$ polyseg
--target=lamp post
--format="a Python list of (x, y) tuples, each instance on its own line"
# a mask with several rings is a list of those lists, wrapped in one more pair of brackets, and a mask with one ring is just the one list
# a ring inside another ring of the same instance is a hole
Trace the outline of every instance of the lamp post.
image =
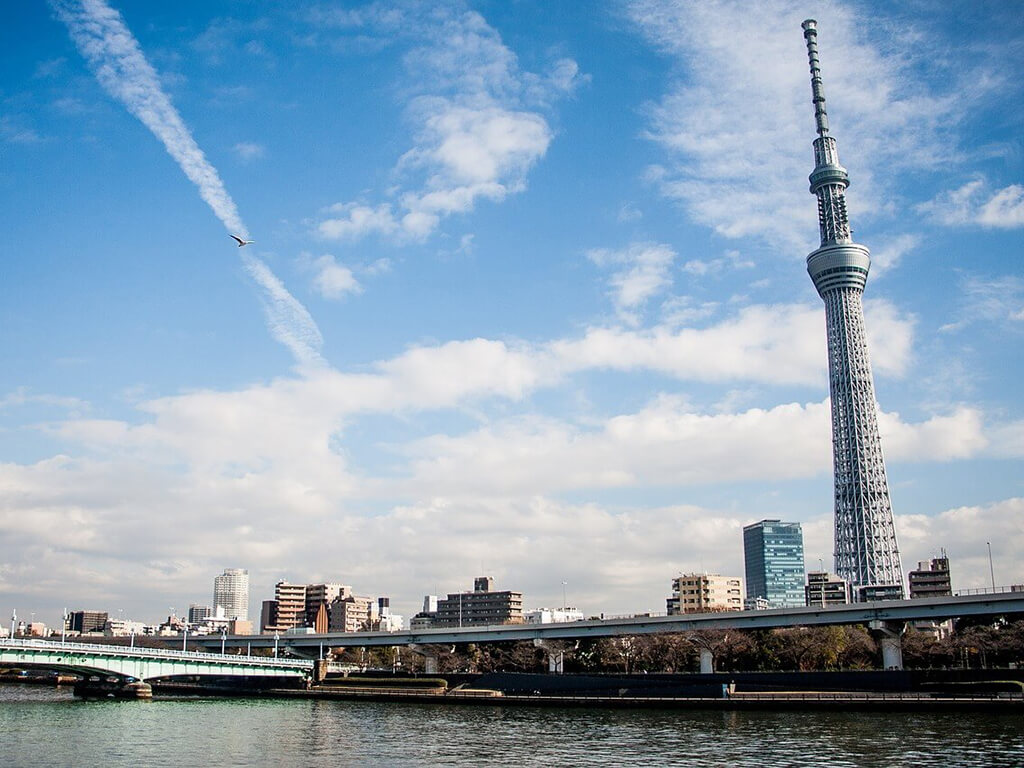
[(279, 640), (280, 636), (278, 632), (275, 632), (274, 637), (274, 657), (277, 658), (278, 656), (278, 648)]
[(62, 623), (61, 642), (62, 646), (65, 642), (67, 629), (68, 619), (68, 612), (66, 606), (63, 610), (62, 619)]
[(16, 609), (12, 609), (11, 625), (10, 630), (10, 638), (14, 639), (16, 633), (17, 623), (17, 618)]
[(996, 588), (994, 576), (994, 572), (992, 554), (991, 543), (986, 541), (988, 549), (988, 554), (990, 569), (990, 574), (992, 589), (993, 592), (995, 592)]
[(221, 654), (225, 656), (226, 636), (226, 627), (221, 627)]

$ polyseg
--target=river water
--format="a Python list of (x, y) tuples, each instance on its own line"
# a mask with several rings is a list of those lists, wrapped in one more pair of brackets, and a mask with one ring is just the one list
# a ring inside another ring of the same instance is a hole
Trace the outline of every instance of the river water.
[(569, 709), (258, 699), (168, 699), (148, 701), (78, 701), (68, 689), (0, 685), (0, 765), (9, 766), (416, 766), (756, 766), (914, 767), (931, 766), (1024, 766), (1024, 722), (1019, 715), (768, 712), (706, 712), (661, 710)]

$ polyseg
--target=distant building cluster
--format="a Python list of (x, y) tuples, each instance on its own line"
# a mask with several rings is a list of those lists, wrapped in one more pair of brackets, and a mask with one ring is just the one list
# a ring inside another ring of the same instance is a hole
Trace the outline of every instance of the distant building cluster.
[[(249, 573), (244, 569), (230, 568), (214, 578), (213, 605), (191, 604), (181, 617), (172, 609), (166, 620), (154, 626), (110, 615), (101, 610), (77, 610), (65, 614), (62, 632), (52, 631), (52, 635), (117, 637), (228, 634), (316, 634), (365, 631), (396, 632), (405, 629), (404, 617), (391, 612), (390, 597), (357, 596), (350, 585), (332, 582), (304, 584), (281, 581), (276, 584), (273, 599), (263, 601), (257, 627), (249, 618)], [(743, 527), (744, 577), (694, 572), (679, 575), (671, 580), (671, 595), (665, 600), (668, 615), (727, 611), (760, 610), (803, 606), (827, 608), (864, 598), (865, 586), (854, 590), (846, 579), (823, 569), (805, 572), (801, 524), (767, 519)], [(408, 621), (409, 630), (437, 629), (515, 624), (545, 624), (580, 621), (586, 617), (579, 610), (566, 606), (524, 611), (521, 591), (495, 589), (493, 577), (475, 577), (472, 590), (448, 593), (446, 597), (424, 596), (422, 609)], [(949, 558), (943, 556), (922, 562), (908, 576), (910, 599), (952, 595)], [(51, 631), (43, 622), (18, 620), (15, 613), (10, 622), (15, 636), (50, 637)], [(902, 585), (880, 585), (873, 599), (898, 599), (902, 594)], [(949, 630), (947, 624), (926, 622), (917, 628), (941, 634)], [(0, 627), (0, 637), (12, 631)]]
[(403, 618), (390, 610), (390, 599), (385, 597), (374, 598), (354, 595), (351, 586), (339, 583), (299, 584), (282, 581), (275, 584), (275, 598), (262, 603), (260, 629), (263, 634), (288, 633), (311, 633), (375, 631), (400, 631), (403, 627)]
[(495, 591), (492, 577), (482, 576), (474, 579), (473, 590), (449, 594), (443, 599), (430, 595), (424, 598), (423, 610), (412, 618), (411, 629), (447, 628), (524, 623), (522, 592), (507, 590)]
[[(671, 581), (672, 592), (666, 603), (668, 615), (723, 611), (756, 610), (805, 606), (825, 607), (848, 604), (855, 600), (903, 599), (902, 585), (872, 585), (854, 590), (848, 580), (825, 570), (805, 571), (802, 529), (800, 523), (786, 522), (776, 519), (766, 519), (743, 527), (744, 578), (704, 573), (682, 574)], [(942, 557), (919, 563), (917, 569), (908, 573), (909, 591), (911, 599), (952, 595), (949, 561), (944, 552)]]
[[(214, 578), (212, 604), (193, 603), (180, 615), (172, 608), (165, 621), (154, 625), (112, 616), (106, 611), (82, 610), (66, 613), (62, 631), (52, 631), (39, 621), (19, 622), (15, 613), (11, 623), (14, 635), (43, 637), (52, 635), (125, 637), (144, 636), (162, 637), (218, 634), (239, 635), (254, 634), (316, 634), (365, 631), (398, 632), (407, 626), (403, 616), (392, 612), (390, 597), (357, 596), (351, 586), (337, 582), (297, 583), (281, 580), (274, 586), (274, 598), (262, 601), (258, 625), (249, 619), (249, 575), (246, 569), (228, 568)], [(522, 591), (495, 590), (492, 576), (475, 577), (472, 591), (450, 592), (443, 600), (431, 594), (424, 598), (423, 607), (409, 622), (410, 629), (448, 628), (525, 623), (543, 624), (583, 620), (583, 614), (573, 607), (541, 608), (524, 613)], [(8, 635), (12, 631), (0, 628), (0, 635)]]

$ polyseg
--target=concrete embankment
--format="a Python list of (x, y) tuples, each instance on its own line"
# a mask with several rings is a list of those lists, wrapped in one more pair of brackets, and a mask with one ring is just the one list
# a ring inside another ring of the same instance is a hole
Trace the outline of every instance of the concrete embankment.
[(155, 693), (251, 696), (494, 706), (599, 707), (743, 710), (774, 709), (913, 711), (972, 710), (1024, 712), (1024, 687), (1016, 671), (953, 671), (922, 674), (869, 672), (811, 673), (739, 673), (732, 675), (562, 675), (515, 673), (422, 677), (378, 674), (331, 678), (306, 689), (219, 690), (196, 684), (154, 684)]
[(834, 692), (820, 693), (811, 692), (760, 694), (735, 694), (719, 698), (691, 697), (572, 696), (508, 694), (491, 691), (457, 691), (444, 694), (416, 691), (349, 689), (345, 690), (329, 689), (294, 690), (282, 689), (265, 691), (262, 695), (284, 698), (305, 698), (402, 703), (428, 703), (452, 705), (513, 706), (589, 708), (760, 710), (912, 711), (917, 712), (962, 711), (1007, 712), (1024, 713), (1024, 697), (1018, 694), (950, 697), (915, 694), (847, 694)]

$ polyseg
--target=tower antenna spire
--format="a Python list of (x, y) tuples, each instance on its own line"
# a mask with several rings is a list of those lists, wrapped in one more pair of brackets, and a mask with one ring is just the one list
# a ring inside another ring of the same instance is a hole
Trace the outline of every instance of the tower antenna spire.
[(815, 106), (815, 116), (818, 135), (823, 137), (829, 134), (828, 119), (825, 104), (825, 98), (818, 57), (817, 40), (817, 21), (809, 18), (802, 23), (810, 67), (813, 102)]

